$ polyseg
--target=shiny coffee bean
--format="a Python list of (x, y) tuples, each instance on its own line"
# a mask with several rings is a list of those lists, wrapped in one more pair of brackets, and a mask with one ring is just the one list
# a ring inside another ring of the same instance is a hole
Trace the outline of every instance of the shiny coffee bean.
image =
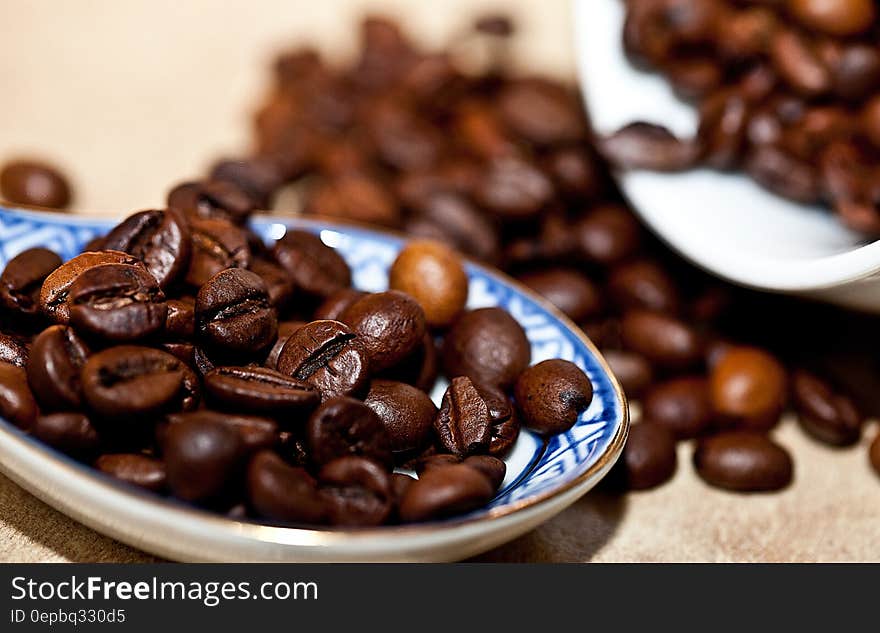
[(499, 388), (484, 384), (476, 383), (475, 387), (486, 404), (490, 419), (490, 441), (488, 451), (491, 456), (502, 457), (510, 452), (517, 440), (521, 427), (520, 418), (513, 404), (505, 392)]
[(394, 505), (398, 506), (405, 495), (407, 490), (416, 480), (415, 478), (407, 474), (399, 473), (396, 472), (391, 474), (391, 484), (392, 494), (394, 501)]
[(325, 523), (328, 517), (328, 509), (325, 499), (319, 494), (317, 483), (304, 468), (287, 465), (276, 453), (267, 450), (257, 453), (251, 460), (247, 468), (247, 494), (250, 505), (259, 516), (273, 520), (298, 523)]
[(431, 333), (426, 332), (420, 345), (404, 359), (388, 370), (377, 374), (378, 378), (393, 380), (410, 384), (423, 391), (430, 392), (436, 381), (439, 370), (439, 364), (437, 348)]
[(423, 449), (430, 441), (434, 420), (437, 413), (437, 408), (425, 392), (410, 385), (394, 381), (377, 379), (372, 381), (364, 403), (376, 413), (386, 430), (392, 451), (399, 452)]
[(613, 476), (621, 479), (626, 489), (641, 490), (657, 487), (672, 478), (677, 468), (677, 458), (675, 438), (670, 431), (658, 425), (646, 422), (642, 422), (631, 427), (623, 453)]
[(641, 239), (641, 229), (631, 212), (622, 206), (607, 204), (593, 209), (575, 224), (573, 228), (579, 253), (587, 260), (603, 265), (612, 265), (625, 259), (638, 250)]
[(54, 209), (65, 209), (71, 202), (71, 188), (63, 174), (53, 166), (45, 163), (27, 160), (18, 160), (6, 163), (0, 171), (0, 196), (10, 203), (28, 206), (36, 206)]
[(187, 182), (177, 186), (169, 192), (167, 199), (168, 206), (190, 217), (204, 219), (228, 221), (237, 224), (244, 224), (256, 208), (256, 201), (243, 189), (235, 183), (228, 180), (207, 180), (195, 182)]
[(416, 300), (423, 309), (428, 327), (439, 328), (448, 326), (464, 308), (468, 294), (468, 279), (460, 257), (449, 247), (439, 242), (428, 240), (416, 240), (408, 243), (392, 264), (389, 274), (389, 287), (407, 294)]
[(279, 168), (273, 161), (257, 158), (251, 158), (242, 160), (222, 160), (216, 163), (211, 170), (209, 178), (213, 181), (220, 181), (231, 182), (247, 193), (259, 209), (270, 209), (273, 192), (282, 184), (283, 178)]
[(422, 194), (413, 204), (417, 213), (405, 222), (405, 231), (414, 237), (441, 241), (466, 254), (486, 262), (496, 262), (500, 251), (499, 239), (494, 222), (463, 195), (443, 189)]
[(0, 363), (7, 363), (19, 367), (26, 367), (29, 355), (29, 349), (19, 338), (6, 334), (0, 333)]
[(238, 433), (243, 453), (250, 455), (264, 449), (271, 449), (279, 443), (279, 428), (277, 423), (272, 419), (250, 415), (232, 415), (204, 409), (186, 413), (177, 413), (166, 416), (164, 425), (160, 424), (156, 428), (158, 444), (163, 447), (167, 432), (170, 426), (197, 419), (210, 423), (226, 425)]
[(333, 293), (324, 300), (318, 307), (312, 315), (314, 320), (331, 320), (338, 321), (341, 316), (347, 308), (366, 295), (367, 293), (351, 288), (343, 288)]
[(629, 398), (639, 398), (648, 386), (653, 382), (654, 376), (652, 367), (645, 358), (638, 354), (625, 351), (610, 349), (603, 349), (602, 353), (613, 375), (617, 377), (624, 391)]
[(53, 252), (44, 248), (31, 248), (20, 253), (10, 260), (0, 276), (0, 306), (5, 307), (12, 314), (25, 317), (31, 317), (39, 313), (40, 309), (39, 302), (40, 293), (44, 280), (63, 263), (61, 258)]
[(306, 383), (273, 370), (261, 367), (218, 367), (204, 376), (204, 386), (206, 394), (210, 400), (218, 405), (240, 410), (262, 413), (281, 413), (314, 408), (320, 401), (321, 397), (318, 390)]
[(64, 412), (39, 416), (35, 421), (31, 429), (31, 434), (38, 439), (58, 450), (75, 457), (85, 459), (97, 454), (101, 446), (99, 434), (86, 415), (76, 412)]
[(460, 464), (463, 460), (462, 456), (445, 453), (437, 453), (431, 452), (435, 449), (427, 449), (424, 455), (414, 460), (412, 464), (413, 470), (420, 476), (424, 472), (433, 468), (443, 467), (454, 464)]
[(280, 352), (277, 363), (278, 371), (297, 380), (302, 381), (316, 388), (324, 401), (335, 397), (358, 393), (366, 387), (370, 368), (367, 351), (360, 337), (344, 324), (336, 321), (315, 321), (299, 328), (290, 336)]
[(426, 331), (425, 315), (420, 305), (410, 295), (394, 290), (371, 294), (362, 298), (350, 306), (340, 317), (341, 321), (347, 324), (360, 340), (367, 352), (371, 371), (378, 372), (388, 368), (402, 361), (420, 345)]
[(708, 382), (704, 377), (694, 376), (685, 376), (671, 379), (653, 385), (647, 392), (642, 401), (642, 419), (669, 430), (678, 440), (696, 437), (703, 433), (713, 423), (713, 411)]
[(164, 332), (168, 338), (177, 339), (193, 339), (195, 332), (195, 300), (191, 297), (185, 297), (176, 299), (167, 299), (167, 309)]
[(337, 397), (326, 401), (310, 416), (306, 429), (307, 446), (314, 464), (323, 465), (337, 458), (352, 455), (369, 458), (387, 466), (391, 464), (391, 450), (390, 439), (382, 422), (373, 410), (360, 401), (345, 397)]
[(192, 244), (192, 253), (189, 266), (184, 279), (191, 286), (200, 287), (216, 274), (228, 268), (247, 268), (251, 261), (251, 254), (246, 235), (240, 228), (225, 220), (205, 219), (189, 219)]
[(290, 336), (307, 323), (300, 321), (281, 321), (278, 325), (278, 336), (269, 353), (264, 364), (267, 367), (271, 369), (277, 369), (277, 363), (283, 348)]
[(775, 425), (785, 403), (787, 388), (787, 379), (785, 370), (776, 358), (761, 349), (745, 347), (736, 347), (727, 351), (710, 372), (710, 392), (713, 408), (727, 423), (758, 430), (767, 429)]
[(251, 263), (249, 270), (259, 276), (265, 283), (271, 305), (279, 311), (283, 310), (290, 304), (295, 292), (295, 284), (284, 269), (262, 257), (255, 257)]
[(587, 409), (593, 397), (592, 384), (582, 370), (571, 362), (559, 359), (545, 360), (525, 370), (517, 379), (514, 390), (514, 396), (524, 424), (531, 429), (543, 434), (561, 433), (570, 429), (576, 422), (581, 413)]
[(698, 364), (703, 358), (704, 344), (700, 336), (689, 324), (667, 315), (644, 310), (631, 310), (624, 314), (621, 324), (621, 337), (627, 348), (641, 355), (657, 366), (672, 369), (684, 369)]
[(38, 414), (37, 404), (28, 385), (27, 375), (24, 369), (7, 363), (0, 363), (0, 417), (4, 418), (13, 424), (23, 429), (30, 429), (34, 423)]
[(813, 437), (830, 445), (843, 446), (853, 444), (859, 440), (864, 417), (851, 398), (837, 391), (828, 383), (816, 376), (804, 370), (796, 370), (791, 376), (791, 387), (792, 403), (797, 412), (800, 425)]
[(679, 293), (674, 281), (658, 263), (648, 260), (638, 260), (615, 267), (608, 278), (608, 291), (617, 306), (623, 310), (634, 309), (645, 309), (659, 312), (674, 313), (678, 310), (680, 302)]
[(497, 490), (501, 485), (506, 474), (506, 464), (501, 460), (495, 457), (488, 455), (471, 455), (463, 460), (463, 464), (479, 471), (489, 480), (493, 488)]
[(486, 452), (490, 444), (492, 422), (486, 402), (469, 377), (461, 376), (452, 379), (444, 395), (440, 409), (434, 420), (434, 429), (438, 440), (445, 450), (459, 456)]
[(48, 328), (38, 335), (32, 345), (27, 367), (28, 382), (43, 410), (76, 410), (82, 405), (81, 370), (89, 356), (91, 350), (70, 326), (56, 325)]
[(334, 525), (373, 526), (386, 522), (393, 509), (394, 494), (391, 483), (391, 477), (384, 466), (372, 460), (355, 456), (345, 456), (324, 464), (318, 474), (321, 494), (327, 506), (330, 523)]
[(297, 288), (314, 297), (326, 298), (339, 289), (351, 286), (351, 272), (347, 264), (335, 250), (325, 245), (317, 235), (303, 231), (288, 231), (275, 245), (273, 251), (276, 260), (288, 273), (294, 281)]
[(196, 328), (200, 338), (210, 347), (224, 354), (252, 356), (268, 350), (277, 337), (277, 315), (270, 303), (266, 286), (262, 279), (250, 271), (234, 268), (218, 272), (200, 288), (195, 303)]
[(166, 470), (163, 462), (144, 455), (131, 453), (102, 454), (95, 462), (95, 468), (107, 475), (131, 485), (155, 492), (162, 492), (166, 487)]
[(511, 386), (531, 360), (531, 346), (523, 329), (509, 313), (499, 308), (482, 308), (463, 313), (455, 322), (444, 339), (441, 354), (443, 368), (448, 376), (467, 376), (478, 382), (505, 388)]
[(400, 503), (399, 516), (403, 522), (420, 522), (464, 513), (482, 506), (492, 498), (494, 491), (492, 484), (484, 474), (476, 469), (461, 463), (423, 471), (419, 479), (409, 486)]
[(221, 497), (236, 474), (243, 452), (241, 437), (236, 430), (225, 424), (202, 417), (193, 417), (169, 426), (162, 445), (166, 467), (168, 486), (178, 498), (188, 501), (208, 501)]
[(71, 324), (80, 332), (111, 342), (128, 342), (146, 338), (164, 327), (167, 311), (165, 296), (154, 278), (144, 267), (121, 264), (103, 264), (84, 270), (70, 286), (68, 297), (68, 307)]
[(698, 475), (711, 486), (742, 492), (754, 492), (778, 490), (785, 487), (791, 482), (793, 475), (793, 466), (791, 458), (786, 450), (762, 434), (745, 431), (730, 431), (700, 440), (694, 453), (693, 461)]
[(518, 277), (520, 281), (546, 299), (570, 318), (578, 323), (598, 315), (604, 307), (602, 294), (598, 287), (587, 277), (575, 269), (561, 267), (526, 273)]

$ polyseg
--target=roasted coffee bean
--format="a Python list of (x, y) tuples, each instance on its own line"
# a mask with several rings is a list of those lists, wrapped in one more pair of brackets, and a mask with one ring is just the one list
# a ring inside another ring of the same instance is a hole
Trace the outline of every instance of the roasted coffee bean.
[(71, 188), (63, 174), (56, 168), (46, 163), (27, 160), (17, 160), (5, 164), (0, 172), (0, 196), (10, 203), (23, 205), (44, 207), (54, 209), (65, 209), (71, 202)]
[(545, 360), (525, 370), (516, 381), (514, 395), (518, 408), (522, 415), (523, 424), (540, 433), (546, 434), (561, 433), (570, 429), (576, 422), (581, 413), (587, 409), (593, 397), (592, 384), (582, 370), (572, 363), (561, 359)]
[(164, 327), (167, 311), (165, 297), (155, 279), (144, 267), (121, 264), (102, 264), (83, 271), (70, 286), (68, 297), (68, 310), (71, 324), (80, 332), (111, 342), (126, 342), (146, 338)]
[(405, 522), (415, 522), (431, 520), (464, 513), (482, 506), (492, 498), (494, 492), (491, 482), (483, 473), (474, 468), (461, 464), (456, 464), (424, 471), (418, 480), (409, 486), (400, 504), (399, 513), (401, 520)]
[(29, 349), (19, 338), (6, 334), (0, 333), (0, 363), (7, 363), (19, 367), (26, 367), (29, 355)]
[(520, 281), (542, 296), (577, 323), (598, 315), (603, 309), (603, 298), (600, 290), (589, 278), (575, 269), (558, 267), (524, 274), (519, 276)]
[(640, 244), (641, 229), (631, 213), (621, 206), (608, 204), (597, 207), (581, 219), (573, 228), (579, 253), (588, 260), (603, 265), (614, 264), (623, 260), (635, 252)]
[(543, 146), (575, 143), (584, 139), (586, 132), (584, 118), (575, 95), (561, 87), (558, 83), (537, 79), (525, 79), (511, 82), (503, 89), (498, 98), (498, 109), (504, 123), (519, 136), (536, 145)]
[(266, 359), (264, 365), (271, 369), (277, 369), (277, 363), (283, 348), (290, 336), (307, 323), (299, 321), (283, 321), (278, 323), (278, 336)]
[(536, 165), (523, 159), (510, 156), (491, 161), (477, 192), (477, 199), (480, 205), (492, 213), (502, 218), (517, 220), (533, 218), (551, 201), (554, 195), (553, 183)]
[(357, 301), (344, 311), (339, 319), (348, 325), (362, 343), (368, 355), (371, 371), (378, 372), (388, 368), (402, 361), (420, 345), (426, 331), (425, 314), (418, 302), (407, 294), (393, 290), (384, 292), (369, 294)]
[(600, 196), (606, 186), (604, 174), (597, 158), (587, 149), (580, 147), (564, 147), (553, 152), (549, 158), (549, 170), (556, 183), (557, 187), (566, 195), (579, 198), (592, 198)]
[(27, 375), (24, 369), (7, 363), (0, 363), (0, 416), (19, 427), (26, 430), (31, 428), (37, 418), (38, 412), (37, 404), (28, 385)]
[(736, 347), (727, 351), (710, 372), (710, 392), (713, 408), (727, 423), (758, 430), (768, 429), (776, 424), (786, 400), (787, 382), (785, 370), (776, 358), (759, 348)]
[(782, 29), (774, 35), (769, 51), (773, 67), (783, 80), (794, 90), (803, 96), (815, 96), (825, 93), (830, 87), (831, 79), (827, 69), (822, 63), (818, 53), (808, 40), (795, 31)]
[(488, 455), (471, 455), (463, 460), (463, 464), (479, 471), (488, 478), (493, 488), (497, 490), (501, 485), (504, 479), (506, 472), (506, 464), (501, 460), (495, 457)]
[(404, 359), (391, 368), (378, 374), (376, 377), (408, 383), (423, 391), (430, 392), (436, 381), (439, 369), (438, 353), (433, 337), (430, 332), (426, 332), (420, 345)]
[(627, 348), (642, 355), (650, 362), (660, 367), (675, 369), (685, 369), (699, 363), (703, 358), (704, 344), (700, 336), (690, 325), (671, 316), (644, 310), (629, 310), (624, 316), (621, 322), (621, 337)]
[(318, 474), (321, 494), (327, 505), (330, 523), (335, 525), (374, 526), (386, 522), (393, 509), (394, 493), (392, 489), (390, 475), (382, 465), (372, 460), (355, 456), (346, 456), (334, 460), (322, 466)]
[(229, 268), (247, 268), (252, 260), (246, 234), (239, 228), (226, 220), (208, 219), (190, 219), (189, 223), (191, 232), (192, 252), (190, 263), (184, 280), (192, 286), (200, 287), (219, 272)]
[(804, 203), (815, 203), (820, 197), (820, 180), (814, 166), (789, 154), (782, 149), (772, 145), (761, 145), (752, 149), (745, 160), (744, 167), (747, 173), (758, 183), (769, 190), (787, 198)]
[(328, 320), (314, 322), (304, 325), (291, 334), (278, 356), (277, 369), (283, 374), (313, 386), (320, 392), (322, 400), (326, 401), (334, 397), (355, 394), (365, 388), (369, 377), (369, 362), (367, 352), (359, 336), (343, 323)]
[(443, 368), (448, 376), (467, 376), (479, 382), (504, 388), (512, 385), (531, 360), (531, 346), (523, 329), (509, 313), (499, 308), (482, 308), (463, 313), (455, 322), (444, 339), (441, 354)]
[(309, 384), (273, 370), (261, 367), (218, 367), (204, 376), (204, 385), (207, 396), (219, 405), (235, 409), (265, 413), (281, 413), (314, 408), (321, 400), (320, 392)]
[(255, 257), (251, 263), (249, 270), (259, 276), (265, 283), (270, 302), (278, 311), (282, 311), (290, 304), (295, 292), (295, 284), (284, 269), (262, 257)]
[(698, 139), (701, 145), (705, 162), (714, 167), (721, 169), (734, 167), (742, 157), (751, 107), (743, 90), (722, 88), (707, 96), (700, 104), (700, 121), (698, 131)]
[(42, 285), (39, 299), (40, 309), (47, 318), (56, 323), (65, 324), (69, 323), (69, 314), (68, 295), (71, 286), (78, 276), (91, 267), (103, 264), (116, 264), (141, 265), (137, 259), (125, 253), (107, 250), (95, 252), (85, 252), (64, 263), (45, 278)]
[(713, 423), (713, 410), (709, 390), (709, 384), (706, 378), (698, 376), (686, 376), (670, 379), (653, 385), (644, 396), (642, 403), (642, 418), (669, 431), (678, 439), (685, 439), (699, 436)]
[(347, 264), (337, 252), (324, 244), (317, 235), (303, 231), (288, 231), (275, 245), (273, 251), (276, 260), (288, 273), (294, 281), (297, 288), (308, 294), (316, 297), (325, 298), (341, 288), (348, 287), (351, 282), (351, 272)]
[(103, 454), (95, 461), (95, 468), (107, 475), (126, 483), (155, 492), (163, 492), (166, 486), (166, 471), (164, 463), (144, 455), (131, 453)]
[(598, 150), (611, 164), (620, 169), (646, 169), (658, 171), (678, 171), (692, 166), (699, 156), (699, 148), (696, 142), (679, 139), (667, 129), (659, 125), (643, 122), (634, 122), (608, 136), (599, 139), (597, 143)]
[(422, 449), (429, 443), (437, 409), (426, 393), (410, 385), (394, 381), (377, 379), (372, 381), (364, 403), (374, 411), (382, 422), (388, 434), (391, 450), (395, 452), (402, 452)]
[(306, 430), (307, 445), (313, 461), (316, 465), (323, 465), (337, 458), (350, 455), (355, 455), (373, 459), (387, 466), (391, 464), (391, 456), (390, 439), (383, 423), (373, 410), (360, 401), (345, 397), (337, 397), (325, 401), (309, 418)]
[(415, 472), (420, 476), (424, 472), (431, 469), (460, 463), (464, 460), (461, 456), (452, 454), (444, 453), (439, 454), (430, 452), (435, 449), (430, 449), (425, 453), (430, 453), (417, 458), (412, 465)]
[(694, 453), (693, 461), (697, 472), (702, 479), (713, 486), (741, 492), (754, 492), (778, 490), (785, 487), (791, 482), (793, 474), (793, 466), (791, 458), (786, 450), (762, 434), (745, 431), (730, 431), (700, 440)]
[(416, 300), (423, 309), (428, 326), (436, 328), (447, 327), (464, 308), (468, 294), (468, 279), (460, 257), (450, 248), (439, 242), (427, 240), (416, 240), (410, 242), (398, 255), (390, 269), (389, 276), (389, 287), (407, 294)]
[(361, 222), (396, 228), (400, 223), (400, 211), (397, 203), (381, 182), (361, 173), (347, 172), (319, 184), (311, 189), (304, 204), (305, 213), (325, 217), (350, 219)]
[(642, 490), (657, 487), (672, 478), (677, 468), (677, 458), (675, 438), (670, 431), (658, 425), (646, 422), (631, 426), (623, 453), (612, 477), (620, 479), (627, 490)]
[(608, 290), (615, 303), (623, 310), (641, 308), (658, 312), (676, 313), (680, 303), (679, 293), (675, 283), (669, 275), (658, 263), (648, 260), (637, 260), (614, 268), (608, 279)]
[(851, 398), (837, 391), (829, 384), (818, 377), (804, 370), (796, 370), (791, 376), (791, 386), (792, 402), (797, 412), (800, 424), (811, 436), (821, 441), (832, 445), (843, 446), (853, 444), (859, 440), (864, 417)]
[(490, 444), (492, 422), (486, 402), (469, 377), (460, 376), (453, 378), (443, 397), (441, 407), (434, 420), (434, 429), (438, 440), (445, 450), (457, 455), (465, 455), (486, 452)]
[(80, 372), (90, 353), (88, 346), (69, 326), (56, 325), (48, 328), (38, 335), (32, 345), (27, 367), (28, 382), (43, 410), (76, 410), (82, 405), (82, 394)]
[(415, 478), (407, 474), (399, 473), (396, 472), (391, 474), (391, 488), (395, 506), (398, 506), (405, 495), (407, 490), (416, 480)]
[(653, 369), (648, 361), (639, 354), (625, 351), (610, 349), (603, 349), (602, 354), (608, 364), (612, 374), (617, 377), (624, 391), (629, 398), (638, 398), (653, 381), (654, 377)]
[(248, 415), (232, 415), (204, 409), (187, 413), (176, 413), (165, 417), (167, 424), (157, 426), (157, 439), (160, 446), (164, 445), (168, 427), (194, 419), (198, 419), (210, 423), (225, 425), (238, 433), (243, 452), (247, 454), (253, 454), (264, 449), (270, 449), (280, 442), (278, 425), (273, 419)]
[(253, 356), (268, 350), (277, 337), (277, 318), (275, 310), (271, 306), (266, 285), (258, 275), (242, 269), (227, 269), (216, 274), (199, 289), (195, 304), (196, 327), (199, 336), (208, 346), (225, 354)]
[(167, 472), (167, 482), (174, 495), (184, 500), (205, 502), (216, 499), (225, 493), (239, 466), (243, 451), (242, 440), (236, 430), (227, 425), (203, 416), (194, 416), (168, 427), (163, 444), (163, 454)]
[(504, 456), (512, 449), (519, 435), (521, 424), (515, 408), (505, 392), (497, 387), (478, 383), (474, 385), (487, 406), (490, 419), (490, 440), (488, 454), (495, 456)]
[(195, 333), (195, 300), (191, 297), (185, 297), (177, 299), (167, 299), (167, 310), (165, 324), (165, 335), (174, 339), (192, 339)]
[(880, 49), (872, 45), (856, 42), (837, 46), (831, 46), (819, 50), (824, 62), (829, 68), (832, 80), (832, 89), (836, 95), (847, 101), (854, 102), (859, 102), (875, 94), (880, 82)]
[(367, 293), (351, 288), (343, 288), (333, 293), (325, 299), (313, 314), (313, 320), (338, 320), (342, 314), (347, 308), (366, 295)]
[(53, 252), (44, 248), (31, 248), (20, 253), (10, 260), (0, 276), (0, 306), (5, 307), (11, 314), (26, 317), (32, 317), (40, 311), (39, 301), (40, 293), (44, 280), (56, 269), (63, 264), (61, 258)]
[(103, 418), (125, 423), (167, 412), (178, 410), (192, 410), (197, 406), (200, 394), (199, 383), (194, 373), (182, 362), (170, 354), (156, 349), (133, 346), (117, 346), (92, 354), (82, 368), (81, 376), (83, 399), (93, 411)]
[(273, 194), (283, 181), (283, 176), (277, 164), (270, 160), (258, 158), (250, 158), (242, 160), (230, 159), (218, 161), (212, 168), (210, 172), (210, 180), (231, 182), (247, 193), (259, 209), (270, 209)]
[(30, 430), (32, 435), (56, 449), (72, 456), (85, 459), (97, 454), (101, 445), (99, 434), (85, 414), (72, 412), (66, 412), (38, 416)]
[(829, 35), (842, 37), (860, 34), (869, 29), (877, 16), (876, 5), (870, 0), (838, 0), (834, 3), (821, 0), (788, 0), (787, 6), (793, 17), (807, 27)]
[(125, 252), (139, 259), (164, 290), (184, 275), (189, 267), (192, 252), (192, 241), (189, 228), (183, 218), (175, 211), (150, 210), (133, 214), (116, 227), (104, 238), (103, 249)]
[(869, 462), (877, 474), (880, 475), (880, 435), (879, 433), (871, 444), (869, 451)]
[(192, 343), (176, 342), (159, 343), (158, 347), (164, 351), (174, 356), (186, 364), (195, 369), (196, 368), (195, 355), (195, 347)]
[(261, 451), (252, 458), (247, 469), (247, 494), (250, 505), (259, 516), (280, 521), (310, 523), (324, 523), (328, 517), (327, 503), (318, 491), (317, 483), (304, 468), (287, 465), (276, 453), (269, 451)]
[(182, 183), (170, 191), (167, 198), (167, 205), (191, 217), (232, 222), (236, 224), (244, 224), (256, 208), (256, 201), (244, 190), (236, 184), (228, 180), (208, 180), (204, 181)]

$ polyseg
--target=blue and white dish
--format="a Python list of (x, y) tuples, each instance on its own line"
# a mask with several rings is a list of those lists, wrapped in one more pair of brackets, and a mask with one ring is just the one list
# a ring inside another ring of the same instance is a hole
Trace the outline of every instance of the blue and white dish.
[[(533, 363), (549, 358), (565, 358), (583, 368), (592, 382), (595, 396), (591, 405), (569, 432), (546, 439), (524, 430), (507, 461), (508, 473), (499, 493), (487, 507), (447, 521), (370, 529), (306, 529), (269, 526), (232, 520), (119, 484), (33, 439), (5, 420), (0, 419), (0, 470), (41, 499), (92, 528), (152, 553), (178, 560), (221, 561), (439, 561), (466, 558), (521, 535), (571, 504), (604, 477), (620, 454), (628, 431), (628, 412), (620, 386), (591, 342), (559, 312), (511, 279), (474, 263), (468, 263), (470, 308), (497, 306), (505, 308), (522, 324), (531, 343)], [(266, 240), (279, 239), (289, 227), (313, 231), (345, 258), (352, 270), (355, 287), (374, 292), (387, 288), (387, 271), (404, 241), (400, 236), (324, 220), (264, 216), (255, 218), (251, 227)], [(113, 220), (0, 208), (0, 271), (14, 255), (30, 247), (45, 246), (67, 259), (75, 256), (90, 239), (107, 231), (115, 224)], [(432, 394), (436, 401), (445, 387), (439, 383)]]

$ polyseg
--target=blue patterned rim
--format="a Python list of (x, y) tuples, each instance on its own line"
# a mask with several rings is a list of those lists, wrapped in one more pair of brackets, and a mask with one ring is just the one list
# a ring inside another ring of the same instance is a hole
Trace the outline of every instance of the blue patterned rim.
[[(508, 474), (497, 496), (485, 508), (441, 522), (447, 524), (502, 516), (548, 499), (608, 469), (619, 456), (628, 431), (628, 411), (621, 389), (604, 360), (586, 336), (558, 311), (532, 292), (500, 273), (468, 260), (466, 267), (470, 282), (468, 308), (498, 306), (507, 309), (524, 328), (531, 344), (533, 363), (549, 358), (561, 358), (572, 361), (586, 372), (594, 388), (594, 400), (570, 431), (545, 439), (524, 429), (510, 456), (506, 458)], [(277, 240), (291, 227), (317, 233), (325, 243), (339, 251), (352, 269), (354, 286), (367, 292), (387, 289), (387, 271), (405, 240), (401, 236), (325, 219), (273, 216), (258, 216), (250, 225), (264, 240)], [(98, 218), (0, 208), (0, 270), (19, 252), (37, 246), (49, 248), (65, 259), (75, 256), (89, 240), (106, 232), (116, 224), (112, 218)], [(237, 523), (171, 499), (129, 488), (30, 437), (9, 422), (0, 418), (0, 433), (13, 434), (93, 478), (106, 481), (159, 504), (185, 508), (231, 523)], [(432, 397), (437, 401), (446, 386), (442, 383), (435, 387)], [(379, 530), (415, 529), (419, 526), (388, 526)]]

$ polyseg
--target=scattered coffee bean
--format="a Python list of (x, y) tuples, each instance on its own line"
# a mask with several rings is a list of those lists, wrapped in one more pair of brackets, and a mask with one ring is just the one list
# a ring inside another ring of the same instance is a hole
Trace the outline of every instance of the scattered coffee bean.
[(163, 462), (140, 454), (119, 454), (103, 454), (95, 461), (95, 467), (100, 471), (125, 483), (156, 492), (162, 492), (166, 486), (166, 470)]
[(765, 351), (755, 348), (737, 347), (728, 350), (712, 369), (710, 375), (710, 393), (714, 410), (729, 423), (757, 430), (767, 429), (775, 425), (785, 403), (787, 391), (786, 373), (779, 361)]
[(853, 444), (859, 440), (864, 418), (851, 398), (834, 390), (831, 385), (814, 375), (804, 370), (797, 370), (792, 374), (791, 385), (792, 400), (802, 427), (812, 436), (828, 444), (842, 446)]
[(543, 434), (552, 434), (565, 432), (573, 426), (582, 412), (588, 408), (593, 396), (592, 384), (582, 370), (571, 362), (559, 359), (545, 360), (525, 370), (516, 381), (514, 396), (524, 424), (531, 429)]
[(611, 370), (618, 379), (626, 395), (631, 398), (639, 398), (648, 386), (652, 383), (654, 375), (650, 364), (644, 357), (635, 353), (611, 349), (603, 349), (602, 354)]
[(619, 477), (626, 488), (633, 490), (643, 490), (656, 487), (671, 479), (677, 469), (677, 459), (675, 437), (668, 429), (652, 423), (644, 422), (631, 426), (625, 449), (616, 468), (615, 476)]
[(71, 188), (63, 174), (54, 167), (45, 163), (28, 160), (18, 160), (6, 163), (0, 171), (0, 195), (10, 203), (28, 206), (35, 206), (53, 209), (65, 209), (71, 202)]
[(389, 287), (394, 290), (402, 291), (416, 300), (423, 309), (428, 327), (447, 327), (464, 308), (468, 294), (468, 280), (460, 258), (453, 250), (439, 242), (426, 240), (416, 240), (409, 243), (398, 255), (391, 267), (389, 274)]
[(700, 440), (694, 453), (693, 461), (698, 474), (710, 485), (735, 491), (748, 492), (769, 491), (784, 488), (791, 482), (793, 474), (792, 460), (786, 450), (762, 434), (749, 431), (730, 431)]
[(588, 277), (574, 269), (566, 268), (555, 268), (520, 275), (519, 280), (542, 296), (573, 320), (578, 323), (598, 315), (603, 310), (603, 298), (600, 290)]
[(633, 310), (626, 312), (621, 322), (621, 336), (625, 345), (658, 366), (671, 369), (686, 369), (699, 363), (703, 359), (704, 345), (698, 333), (686, 323), (671, 316), (644, 310)]
[(685, 376), (657, 383), (648, 390), (642, 402), (642, 415), (643, 419), (668, 430), (678, 439), (685, 439), (699, 436), (710, 427), (713, 421), (714, 413), (709, 391), (709, 383), (705, 378), (697, 376)]

